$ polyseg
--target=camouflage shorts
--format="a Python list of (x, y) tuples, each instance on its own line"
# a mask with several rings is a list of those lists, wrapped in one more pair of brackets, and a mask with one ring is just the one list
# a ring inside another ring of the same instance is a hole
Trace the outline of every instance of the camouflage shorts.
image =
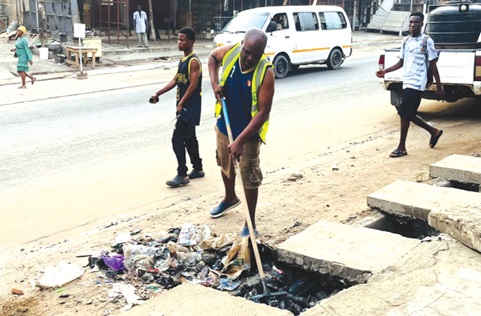
[[(261, 140), (259, 139), (247, 141), (244, 145), (243, 154), (240, 158), (238, 165), (243, 183), (245, 189), (257, 189), (260, 185), (263, 179), (263, 176), (260, 167), (260, 157), (259, 159)], [(221, 168), (223, 173), (229, 178), (235, 177), (235, 169), (233, 165), (232, 157), (229, 152), (228, 149), (229, 140), (227, 136), (220, 131), (215, 127), (217, 140), (216, 155), (217, 163)]]

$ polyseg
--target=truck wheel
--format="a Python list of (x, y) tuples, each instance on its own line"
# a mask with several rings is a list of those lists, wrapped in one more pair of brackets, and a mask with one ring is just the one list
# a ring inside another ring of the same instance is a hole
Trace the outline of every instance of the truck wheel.
[(343, 55), (341, 51), (337, 48), (336, 48), (332, 50), (326, 62), (328, 68), (332, 70), (339, 69), (341, 66), (343, 62)]
[(288, 72), (289, 72), (289, 60), (283, 55), (278, 55), (274, 60), (273, 64), (274, 66), (275, 77), (279, 79), (285, 78), (286, 77)]

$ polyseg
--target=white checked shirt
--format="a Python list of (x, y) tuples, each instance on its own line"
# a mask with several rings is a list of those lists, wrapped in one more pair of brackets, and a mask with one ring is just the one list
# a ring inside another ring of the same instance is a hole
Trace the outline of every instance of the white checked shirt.
[[(410, 88), (422, 91), (424, 91), (427, 81), (427, 74), (426, 59), (423, 50), (423, 38), (427, 35), (421, 34), (420, 36), (414, 37), (409, 37), (405, 44), (401, 46), (400, 56), (403, 60), (403, 88)], [(434, 45), (434, 41), (430, 38), (428, 38), (427, 43), (428, 59), (430, 61), (438, 57)]]

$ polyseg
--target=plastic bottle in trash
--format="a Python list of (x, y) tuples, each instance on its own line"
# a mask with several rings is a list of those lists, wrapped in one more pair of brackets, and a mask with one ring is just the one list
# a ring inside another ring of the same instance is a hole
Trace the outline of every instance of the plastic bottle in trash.
[(298, 294), (306, 284), (306, 282), (305, 278), (299, 278), (289, 286), (288, 291), (288, 293), (293, 294)]

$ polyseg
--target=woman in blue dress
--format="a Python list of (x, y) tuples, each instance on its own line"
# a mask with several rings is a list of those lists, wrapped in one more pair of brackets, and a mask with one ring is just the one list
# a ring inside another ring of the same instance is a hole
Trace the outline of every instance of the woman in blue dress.
[(29, 47), (29, 43), (25, 36), (27, 29), (23, 26), (19, 26), (16, 32), (17, 34), (17, 39), (15, 44), (15, 48), (11, 50), (15, 52), (18, 58), (17, 67), (17, 73), (21, 76), (22, 84), (18, 89), (26, 89), (26, 77), (30, 78), (32, 85), (36, 80), (36, 78), (28, 74), (29, 68), (28, 64), (33, 65), (33, 60), (32, 62), (33, 57), (32, 53)]

